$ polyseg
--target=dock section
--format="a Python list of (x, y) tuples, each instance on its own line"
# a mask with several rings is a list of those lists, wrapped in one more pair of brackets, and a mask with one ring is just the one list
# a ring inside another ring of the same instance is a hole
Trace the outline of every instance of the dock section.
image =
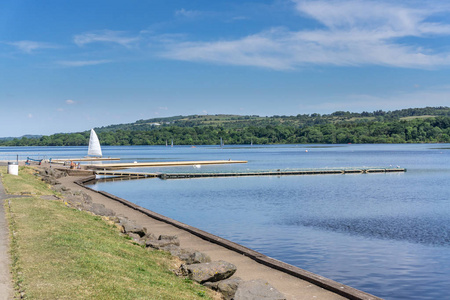
[(183, 166), (202, 165), (225, 164), (247, 163), (247, 161), (233, 160), (215, 160), (213, 161), (189, 161), (155, 162), (144, 162), (140, 163), (136, 162), (132, 163), (123, 163), (101, 164), (94, 164), (87, 166), (89, 169), (100, 170), (115, 170), (131, 168), (154, 167), (166, 167)]
[(322, 169), (312, 170), (284, 171), (286, 170), (274, 171), (259, 171), (253, 172), (221, 173), (170, 173), (158, 174), (158, 177), (162, 179), (179, 179), (194, 178), (217, 177), (229, 177), (252, 176), (277, 176), (300, 175), (322, 175), (345, 174), (357, 174), (380, 173), (405, 172), (407, 170), (403, 168), (381, 169), (354, 169), (332, 170), (326, 170)]
[(155, 173), (132, 172), (127, 172), (108, 170), (95, 170), (94, 173), (95, 175), (109, 177), (126, 177), (135, 179), (136, 178), (154, 178), (159, 177), (159, 174)]
[(83, 158), (70, 158), (52, 159), (51, 162), (54, 163), (63, 163), (68, 161), (79, 162), (100, 161), (116, 161), (120, 160), (120, 158), (100, 157), (102, 158), (96, 157), (98, 158), (92, 157), (85, 157)]
[(256, 176), (269, 176), (316, 175), (360, 174), (383, 173), (406, 172), (405, 168), (375, 168), (371, 169), (352, 169), (330, 170), (326, 169), (308, 170), (295, 170), (263, 171), (237, 172), (207, 173), (153, 173), (133, 172), (114, 170), (94, 170), (93, 173), (98, 176), (127, 178), (147, 178), (174, 179), (203, 178), (214, 177), (233, 177)]

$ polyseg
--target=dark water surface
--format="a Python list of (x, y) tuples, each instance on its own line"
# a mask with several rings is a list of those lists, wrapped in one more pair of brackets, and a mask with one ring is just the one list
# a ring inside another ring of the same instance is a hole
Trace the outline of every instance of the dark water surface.
[[(450, 299), (450, 144), (429, 145), (342, 145), (332, 146), (296, 145), (257, 147), (159, 147), (104, 147), (105, 156), (119, 157), (129, 161), (195, 160), (230, 159), (248, 160), (247, 164), (237, 165), (143, 169), (150, 172), (228, 172), (252, 170), (301, 169), (309, 168), (390, 167), (400, 166), (409, 169), (406, 173), (377, 174), (209, 178), (168, 180), (150, 179), (97, 183), (93, 188), (104, 190), (154, 211), (246, 246), (280, 260), (387, 299)], [(85, 148), (72, 148), (71, 156), (86, 152)]]

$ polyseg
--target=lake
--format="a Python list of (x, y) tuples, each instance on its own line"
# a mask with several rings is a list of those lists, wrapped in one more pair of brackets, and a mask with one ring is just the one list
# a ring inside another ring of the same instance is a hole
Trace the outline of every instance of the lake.
[[(103, 147), (104, 156), (119, 157), (124, 161), (139, 161), (211, 160), (222, 159), (247, 160), (248, 164), (193, 167), (143, 168), (138, 170), (152, 172), (229, 172), (253, 170), (287, 170), (291, 169), (397, 167), (408, 168), (406, 173), (335, 175), (207, 178), (170, 180), (148, 179), (96, 183), (93, 188), (106, 191), (154, 211), (246, 246), (277, 259), (387, 299), (448, 299), (450, 269), (450, 144), (406, 144), (401, 145), (306, 145), (254, 146), (231, 146), (163, 147), (159, 146)], [(31, 155), (51, 157), (80, 157), (85, 155), (87, 147), (26, 147), (22, 148), (0, 148), (0, 158)]]

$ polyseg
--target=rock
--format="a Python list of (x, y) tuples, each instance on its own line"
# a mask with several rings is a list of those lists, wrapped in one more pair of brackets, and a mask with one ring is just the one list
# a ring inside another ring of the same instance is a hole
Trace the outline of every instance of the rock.
[(235, 278), (231, 278), (216, 282), (205, 282), (203, 285), (216, 291), (220, 292), (225, 300), (232, 300), (240, 283), (244, 282), (243, 281), (242, 279), (238, 277), (233, 277)]
[(174, 246), (179, 246), (180, 244), (178, 240), (147, 240), (146, 245), (148, 247), (164, 250), (167, 246), (176, 245)]
[(47, 175), (43, 175), (42, 177), (41, 175), (42, 180), (47, 183), (52, 185), (56, 185), (60, 184), (59, 181), (58, 181), (53, 177)]
[(147, 231), (148, 230), (144, 227), (135, 223), (135, 222), (128, 220), (129, 219), (119, 217), (120, 221), (119, 226), (120, 224), (121, 231), (124, 233), (135, 233), (142, 237), (146, 235)]
[(154, 234), (152, 233), (147, 232), (145, 236), (142, 238), (146, 241), (151, 240), (156, 240), (156, 238)]
[(181, 273), (187, 275), (190, 279), (200, 283), (208, 282), (214, 282), (226, 279), (232, 276), (236, 271), (236, 266), (230, 263), (223, 261), (217, 261), (213, 262), (188, 265), (181, 265)]
[(141, 245), (145, 245), (145, 240), (142, 239), (138, 234), (134, 233), (128, 233), (128, 237), (129, 235), (134, 243), (135, 242)]
[(168, 245), (170, 246), (163, 247), (160, 249), (170, 252), (172, 256), (175, 256), (179, 258), (185, 262), (185, 264), (193, 264), (211, 262), (211, 258), (207, 255), (198, 251), (190, 249), (185, 249), (178, 247), (180, 246), (172, 245)]
[(146, 243), (147, 247), (152, 247), (152, 248), (164, 250), (164, 248), (166, 248), (173, 245), (177, 246), (181, 245), (180, 244), (178, 237), (176, 236), (160, 235), (158, 239), (158, 240), (149, 239)]
[(46, 176), (51, 177), (56, 179), (67, 176), (67, 173), (62, 171), (57, 170), (50, 168), (43, 168), (38, 171), (39, 173), (42, 177)]
[(235, 278), (230, 278), (219, 282), (217, 287), (217, 291), (219, 291), (223, 296), (225, 300), (229, 300), (233, 299), (238, 288), (238, 287), (243, 281), (241, 278), (237, 277)]
[(115, 214), (116, 213), (112, 210), (108, 208), (107, 208), (102, 204), (96, 203), (92, 203), (92, 204), (88, 210), (95, 214), (95, 215), (102, 216), (114, 216)]
[(65, 201), (73, 205), (78, 206), (82, 206), (84, 203), (83, 198), (78, 196), (72, 195), (65, 197)]
[(245, 281), (240, 283), (237, 289), (233, 299), (236, 300), (284, 300), (287, 298), (267, 282), (263, 280), (252, 280), (250, 281)]
[(86, 193), (82, 191), (78, 190), (74, 190), (76, 191), (71, 192), (72, 195), (77, 196), (82, 198), (84, 202), (89, 204), (92, 203), (92, 197)]
[(53, 190), (57, 192), (62, 193), (62, 194), (67, 191), (70, 191), (70, 189), (63, 185), (56, 185), (52, 187)]
[(178, 237), (177, 236), (161, 235), (158, 238), (158, 240), (173, 241), (178, 241)]

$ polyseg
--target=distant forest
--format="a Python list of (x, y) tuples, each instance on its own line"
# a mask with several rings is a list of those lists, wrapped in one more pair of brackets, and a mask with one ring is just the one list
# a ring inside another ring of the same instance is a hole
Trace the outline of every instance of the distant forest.
[[(221, 137), (225, 144), (296, 144), (313, 143), (332, 144), (355, 143), (450, 143), (450, 107), (427, 107), (425, 108), (413, 108), (386, 112), (382, 111), (355, 113), (340, 111), (325, 115), (315, 114), (306, 114), (294, 116), (274, 116), (270, 117), (225, 115), (203, 115), (179, 116), (136, 121), (135, 123), (114, 125), (95, 129), (102, 145), (164, 145), (173, 141), (175, 145), (218, 145)], [(88, 144), (89, 138), (89, 131), (75, 133), (61, 133), (48, 136), (34, 137), (29, 138), (25, 137), (0, 141), (0, 146), (84, 146)]]

